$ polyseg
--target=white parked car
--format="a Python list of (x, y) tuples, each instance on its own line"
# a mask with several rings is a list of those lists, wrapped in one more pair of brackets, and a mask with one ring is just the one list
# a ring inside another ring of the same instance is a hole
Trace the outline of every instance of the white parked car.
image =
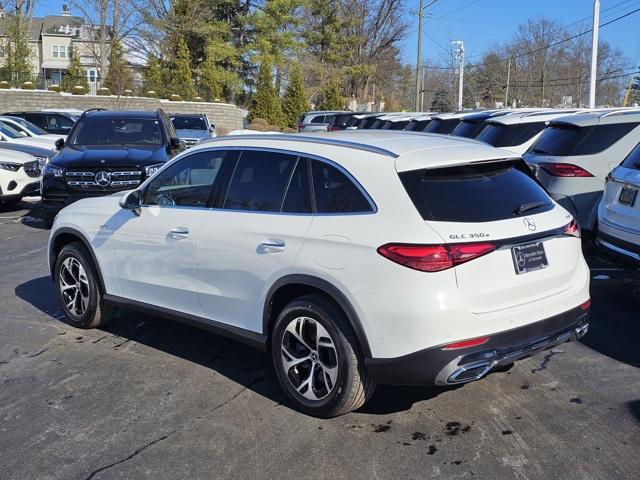
[(546, 127), (548, 122), (576, 113), (586, 111), (582, 110), (559, 109), (548, 111), (518, 111), (494, 118), (487, 119), (484, 127), (475, 138), (491, 145), (509, 150), (519, 155), (523, 155), (537, 139)]
[(0, 149), (0, 205), (9, 205), (20, 201), (23, 197), (30, 196), (39, 195), (41, 172), (43, 167), (46, 162), (46, 158), (37, 158), (29, 154), (13, 150), (5, 149)]
[(597, 243), (608, 251), (633, 262), (637, 265), (640, 264), (640, 199), (638, 193), (640, 189), (640, 145), (635, 147), (626, 159), (608, 175), (598, 213), (598, 234)]
[(575, 215), (582, 229), (594, 232), (597, 222), (597, 212), (607, 174), (624, 160), (640, 141), (640, 110), (626, 109), (594, 111), (570, 115), (549, 122), (547, 127), (524, 155), (524, 159), (535, 171), (540, 181), (558, 202)]
[(51, 145), (53, 146), (56, 140), (62, 138), (66, 140), (66, 135), (51, 134), (32, 123), (20, 117), (6, 116), (0, 116), (0, 122), (4, 123), (18, 132), (23, 134), (28, 137), (47, 139), (49, 140)]
[(33, 146), (54, 149), (55, 139), (35, 137), (29, 137), (24, 133), (19, 132), (4, 122), (0, 121), (0, 142), (16, 143)]
[(102, 325), (120, 304), (181, 320), (244, 342), (270, 352), (281, 386), (296, 408), (321, 417), (337, 416), (362, 406), (378, 383), (451, 385), (479, 379), (493, 369), (583, 335), (587, 329), (589, 302), (589, 271), (582, 255), (579, 230), (571, 215), (546, 194), (522, 160), (511, 158), (509, 153), (472, 140), (404, 132), (356, 130), (313, 135), (268, 135), (221, 137), (179, 155), (137, 189), (123, 195), (83, 199), (62, 210), (55, 219), (49, 242), (49, 262), (60, 305), (71, 324), (85, 329)]

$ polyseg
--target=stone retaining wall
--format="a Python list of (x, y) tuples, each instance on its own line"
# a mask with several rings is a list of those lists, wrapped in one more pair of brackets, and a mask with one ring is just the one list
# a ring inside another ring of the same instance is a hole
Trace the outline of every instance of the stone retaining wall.
[(243, 128), (242, 110), (234, 105), (225, 103), (189, 102), (178, 102), (140, 97), (122, 97), (108, 96), (74, 95), (45, 91), (12, 90), (0, 90), (0, 112), (39, 110), (47, 108), (52, 109), (76, 109), (83, 110), (91, 108), (106, 108), (112, 110), (154, 110), (161, 108), (168, 113), (206, 113), (211, 121), (216, 127), (232, 130)]

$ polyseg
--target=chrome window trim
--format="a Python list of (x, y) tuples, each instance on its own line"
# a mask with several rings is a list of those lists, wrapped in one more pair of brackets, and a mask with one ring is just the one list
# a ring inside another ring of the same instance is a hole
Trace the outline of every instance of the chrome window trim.
[[(337, 212), (315, 213), (275, 212), (251, 210), (234, 209), (203, 207), (187, 207), (217, 211), (225, 211), (249, 213), (275, 214), (282, 215), (315, 216), (331, 216), (372, 215), (378, 213), (378, 209), (377, 205), (369, 194), (350, 172), (340, 165), (332, 160), (309, 153), (272, 147), (246, 146), (225, 146), (204, 148), (175, 158), (164, 165), (154, 176), (175, 163), (185, 160), (191, 156), (212, 151), (240, 151), (244, 150), (261, 151), (286, 154), (299, 157), (304, 157), (325, 163), (337, 169), (347, 177), (357, 188), (363, 195), (371, 207), (371, 211), (363, 212), (349, 212), (341, 213)], [(180, 206), (163, 206), (142, 204), (143, 208), (151, 206), (166, 208), (174, 208)], [(150, 179), (149, 177), (138, 189), (145, 189)], [(239, 156), (234, 167), (234, 173), (240, 158)], [(227, 193), (231, 183), (230, 181), (227, 189)]]

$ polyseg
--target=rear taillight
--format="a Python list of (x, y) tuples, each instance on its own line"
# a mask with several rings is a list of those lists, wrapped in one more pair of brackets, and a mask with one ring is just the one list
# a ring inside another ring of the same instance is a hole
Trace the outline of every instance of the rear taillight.
[(433, 272), (445, 270), (479, 257), (488, 253), (496, 249), (497, 245), (490, 243), (471, 243), (467, 244), (435, 245), (397, 244), (387, 244), (380, 247), (377, 250), (379, 254), (398, 264), (420, 271)]
[(563, 234), (566, 235), (573, 236), (577, 238), (581, 238), (581, 231), (580, 227), (578, 223), (574, 218), (570, 223), (565, 226), (564, 229)]
[(580, 308), (584, 311), (586, 311), (590, 309), (591, 303), (591, 299), (586, 300), (588, 301), (583, 302), (580, 306)]
[(328, 131), (339, 131), (342, 130), (338, 127), (333, 126), (329, 126), (328, 129)]
[(584, 169), (576, 165), (567, 163), (540, 162), (538, 166), (551, 176), (560, 177), (593, 177), (593, 175)]
[(453, 343), (443, 346), (441, 350), (455, 350), (460, 349), (467, 348), (480, 345), (487, 343), (490, 339), (490, 337), (481, 337), (477, 338)]

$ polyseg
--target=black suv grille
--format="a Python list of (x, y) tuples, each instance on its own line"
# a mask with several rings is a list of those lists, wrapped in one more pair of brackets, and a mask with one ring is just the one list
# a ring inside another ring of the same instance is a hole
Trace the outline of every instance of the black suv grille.
[(141, 183), (142, 175), (142, 171), (135, 167), (109, 167), (103, 168), (97, 167), (90, 169), (83, 169), (71, 168), (65, 172), (65, 179), (68, 186), (84, 190), (99, 190), (97, 191), (130, 189), (137, 186)]

